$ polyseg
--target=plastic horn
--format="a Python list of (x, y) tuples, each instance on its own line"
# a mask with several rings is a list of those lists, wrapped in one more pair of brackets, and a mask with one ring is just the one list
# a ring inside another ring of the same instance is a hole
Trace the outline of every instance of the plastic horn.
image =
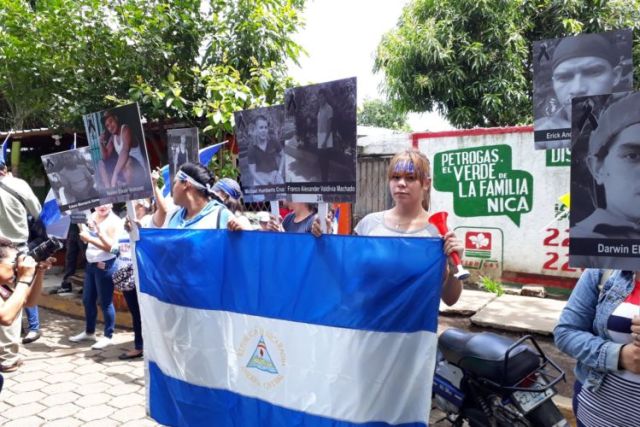
[[(443, 236), (448, 232), (447, 220), (448, 212), (438, 212), (431, 215), (428, 221), (437, 228), (439, 233)], [(453, 251), (450, 256), (456, 267), (457, 271), (454, 275), (455, 278), (459, 280), (464, 280), (468, 278), (470, 274), (462, 265), (462, 263), (458, 253)]]

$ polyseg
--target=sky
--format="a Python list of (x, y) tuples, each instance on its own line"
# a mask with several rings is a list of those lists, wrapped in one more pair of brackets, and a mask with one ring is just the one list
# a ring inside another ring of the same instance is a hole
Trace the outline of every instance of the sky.
[[(384, 95), (379, 90), (383, 77), (381, 73), (373, 74), (373, 67), (375, 50), (384, 33), (392, 29), (396, 24), (407, 0), (309, 0), (303, 15), (307, 26), (293, 38), (309, 53), (301, 58), (299, 66), (292, 64), (290, 68), (290, 74), (302, 84), (317, 83), (356, 76), (358, 80), (358, 104), (361, 105), (364, 99), (383, 99)], [(414, 131), (436, 131), (452, 129), (451, 125), (436, 113), (409, 114), (409, 123)]]

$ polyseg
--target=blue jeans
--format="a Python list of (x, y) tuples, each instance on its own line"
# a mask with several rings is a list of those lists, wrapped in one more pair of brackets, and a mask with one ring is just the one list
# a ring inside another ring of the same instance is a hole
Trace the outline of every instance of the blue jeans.
[(123, 291), (122, 293), (127, 303), (130, 312), (132, 316), (132, 320), (134, 332), (134, 346), (136, 350), (143, 350), (143, 344), (140, 310), (137, 295), (137, 291), (134, 289), (130, 291)]
[(115, 326), (115, 311), (113, 303), (113, 299), (114, 285), (112, 279), (115, 258), (103, 262), (107, 265), (104, 270), (97, 267), (97, 263), (87, 263), (85, 273), (83, 292), (83, 303), (85, 311), (86, 332), (91, 334), (95, 333), (97, 314), (97, 303), (99, 303), (102, 310), (105, 323), (104, 336), (111, 338), (113, 334)]
[(32, 307), (25, 307), (26, 312), (28, 321), (28, 331), (39, 331), (40, 327), (38, 307), (37, 305)]

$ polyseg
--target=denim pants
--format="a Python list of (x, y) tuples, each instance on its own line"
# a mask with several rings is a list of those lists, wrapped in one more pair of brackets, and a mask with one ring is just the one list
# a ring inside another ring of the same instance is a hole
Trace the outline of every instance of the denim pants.
[(39, 331), (40, 327), (38, 307), (37, 305), (32, 307), (25, 307), (26, 312), (28, 321), (28, 331)]
[(101, 307), (105, 323), (104, 332), (104, 336), (111, 338), (113, 334), (115, 326), (115, 311), (113, 303), (113, 298), (114, 286), (112, 278), (115, 269), (114, 266), (115, 258), (105, 261), (105, 269), (101, 269), (97, 267), (97, 263), (87, 263), (85, 273), (83, 292), (83, 303), (85, 311), (86, 332), (91, 334), (95, 333), (97, 314), (97, 303)]
[(142, 329), (140, 311), (136, 289), (128, 291), (123, 291), (122, 293), (127, 303), (130, 312), (132, 316), (132, 321), (134, 332), (134, 345), (136, 350), (142, 350), (143, 346)]

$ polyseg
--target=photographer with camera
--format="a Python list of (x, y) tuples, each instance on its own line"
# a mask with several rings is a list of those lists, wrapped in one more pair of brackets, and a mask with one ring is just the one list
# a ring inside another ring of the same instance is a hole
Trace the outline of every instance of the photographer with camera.
[[(3, 157), (0, 154), (0, 235), (10, 240), (20, 252), (27, 252), (30, 234), (29, 215), (36, 219), (40, 217), (41, 205), (28, 183), (21, 179), (12, 176), (8, 169)], [(19, 315), (11, 326), (0, 326), (0, 371), (5, 372), (17, 369), (20, 334), (23, 316)], [(29, 330), (22, 341), (23, 344), (27, 344), (40, 338), (40, 326), (37, 306), (27, 308)]]
[[(34, 253), (37, 259), (39, 255), (47, 257), (38, 263), (32, 256), (21, 254), (15, 244), (5, 237), (0, 236), (0, 324), (8, 330), (19, 316), (23, 307), (34, 306), (42, 288), (44, 271), (50, 268), (55, 259), (49, 258), (50, 252), (42, 251)], [(16, 359), (12, 366), (3, 367), (2, 372), (10, 372), (16, 370), (22, 363), (15, 353)], [(16, 333), (19, 334), (19, 323)], [(42, 246), (52, 243), (46, 242)]]

